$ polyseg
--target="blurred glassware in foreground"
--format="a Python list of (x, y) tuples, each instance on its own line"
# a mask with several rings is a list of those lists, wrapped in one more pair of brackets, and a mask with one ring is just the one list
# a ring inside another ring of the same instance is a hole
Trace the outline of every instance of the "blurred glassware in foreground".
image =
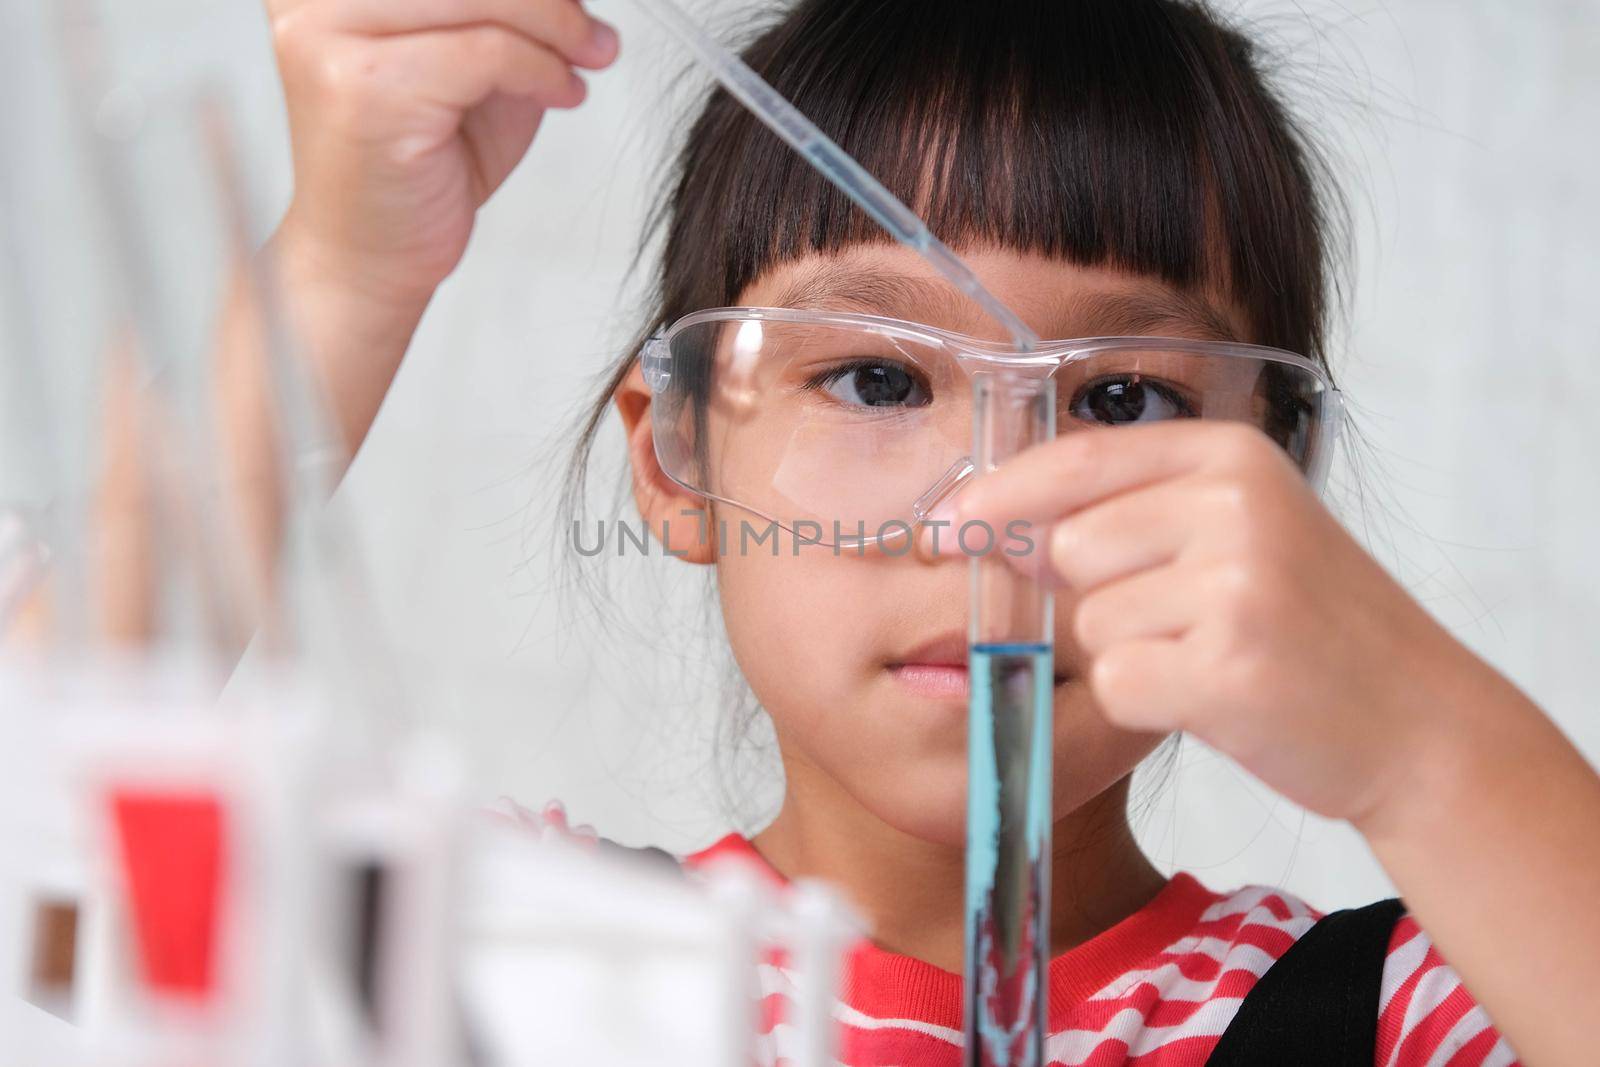
[[(58, 154), (26, 154), (27, 136), (8, 137), (0, 177), (0, 750), (0, 1031), (18, 1062), (114, 1067), (192, 1062), (222, 1067), (459, 1067), (551, 1063), (745, 1066), (757, 1052), (808, 1067), (835, 1063), (833, 1011), (841, 954), (860, 924), (824, 886), (775, 887), (750, 869), (710, 870), (695, 878), (537, 835), (479, 813), (470, 771), (448, 739), (420, 735), (407, 695), (428, 661), (396, 662), (366, 592), (354, 524), (327, 500), (346, 461), (290, 332), (269, 261), (251, 255), (249, 197), (225, 99), (203, 85), (157, 88), (121, 72), (112, 39), (84, 0), (47, 6), (0, 0), (0, 134), (58, 119)], [(760, 1005), (776, 993), (793, 1007), (783, 1020), (763, 1019)], [(70, 203), (73, 242), (51, 227)]]

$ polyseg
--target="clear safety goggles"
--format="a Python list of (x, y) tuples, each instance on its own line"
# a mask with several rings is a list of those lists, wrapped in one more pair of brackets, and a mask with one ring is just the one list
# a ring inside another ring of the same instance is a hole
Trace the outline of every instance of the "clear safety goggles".
[(647, 341), (640, 354), (644, 378), (653, 395), (652, 424), (657, 458), (666, 476), (696, 494), (734, 506), (822, 545), (863, 546), (909, 536), (930, 511), (972, 477), (973, 377), (1000, 371), (1054, 379), (1058, 432), (1185, 418), (1219, 419), (1253, 424), (1284, 449), (1314, 486), (1321, 488), (1342, 416), (1342, 399), (1325, 372), (1305, 356), (1253, 345), (1155, 337), (1110, 337), (1042, 342), (1033, 352), (912, 322), (866, 314), (738, 306), (691, 313)]

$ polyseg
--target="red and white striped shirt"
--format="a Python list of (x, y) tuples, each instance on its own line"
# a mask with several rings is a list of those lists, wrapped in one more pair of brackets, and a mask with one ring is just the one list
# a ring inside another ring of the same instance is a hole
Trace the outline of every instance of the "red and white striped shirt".
[[(1054, 958), (1050, 963), (1047, 1056), (1050, 1067), (1187, 1067), (1204, 1064), (1256, 980), (1322, 915), (1288, 893), (1260, 886), (1216, 894), (1187, 873), (1179, 873), (1144, 907), (1096, 937)], [(863, 942), (852, 949), (836, 1015), (841, 1025), (841, 1059), (849, 1067), (960, 1065), (961, 1061), (961, 976)], [(1395, 926), (1381, 980), (1376, 1067), (1508, 1067), (1518, 1059), (1415, 922), (1407, 916)], [(794, 1037), (784, 1018), (794, 988), (780, 958), (763, 969), (763, 1031), (759, 1062), (777, 1067), (786, 1061)], [(781, 878), (743, 837), (731, 835), (683, 861), (691, 869), (715, 857), (737, 856), (752, 862), (774, 879)]]

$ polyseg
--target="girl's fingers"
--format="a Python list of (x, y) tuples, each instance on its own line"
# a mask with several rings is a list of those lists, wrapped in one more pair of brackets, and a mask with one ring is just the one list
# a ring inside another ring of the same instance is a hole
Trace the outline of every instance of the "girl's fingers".
[(1288, 463), (1287, 457), (1269, 458), (1277, 449), (1263, 433), (1248, 424), (1202, 420), (1176, 420), (1148, 425), (1081, 430), (1024, 452), (974, 482), (955, 499), (958, 521), (984, 520), (998, 529), (1017, 518), (1042, 526), (1115, 495), (1205, 468), (1272, 462)]
[(596, 68), (606, 66), (617, 56), (618, 40), (615, 29), (588, 14), (575, 0), (333, 0), (329, 16), (334, 26), (342, 32), (377, 35), (398, 34), (496, 24), (549, 47), (574, 64)]
[(1165, 482), (1095, 503), (1062, 519), (1049, 530), (1045, 544), (1050, 568), (1059, 581), (1083, 592), (1171, 562), (1195, 536), (1207, 504), (1208, 487), (1187, 480)]
[(530, 107), (527, 98), (496, 93), (467, 113), (462, 119), (461, 136), (472, 148), (479, 161), (480, 173), (486, 178), (508, 176), (526, 155), (542, 121), (544, 108)]
[(1072, 618), (1072, 634), (1077, 645), (1090, 657), (1098, 656), (1128, 642), (1181, 637), (1203, 617), (1216, 595), (1209, 571), (1181, 564), (1145, 571), (1102, 586), (1076, 600)]
[(1172, 638), (1151, 638), (1121, 643), (1092, 660), (1088, 680), (1096, 704), (1110, 723), (1126, 730), (1162, 733), (1184, 728), (1179, 713), (1192, 703), (1195, 673), (1190, 659), (1196, 654), (1191, 644)]
[(363, 51), (376, 50), (375, 64), (382, 94), (389, 98), (421, 98), (452, 109), (464, 110), (477, 106), (496, 93), (525, 98), (543, 107), (573, 107), (581, 103), (587, 93), (582, 81), (562, 57), (526, 37), (495, 26), (476, 26), (407, 34), (363, 46)]

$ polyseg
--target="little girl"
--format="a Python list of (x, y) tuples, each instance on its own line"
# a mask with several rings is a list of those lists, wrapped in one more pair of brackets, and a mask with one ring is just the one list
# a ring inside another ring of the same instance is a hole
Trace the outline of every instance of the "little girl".
[[(927, 220), (1043, 338), (1133, 338), (1059, 371), (1060, 436), (950, 495), (911, 538), (797, 538), (780, 553), (742, 543), (741, 521), (843, 520), (907, 514), (971, 423), (944, 349), (1001, 338), (995, 325), (876, 228), (723, 93), (712, 93), (689, 132), (659, 215), (666, 236), (655, 306), (592, 409), (577, 454), (614, 407), (627, 435), (636, 505), (666, 548), (690, 565), (712, 566), (732, 653), (775, 728), (787, 781), (780, 814), (754, 838), (728, 837), (709, 851), (756, 858), (773, 878), (824, 877), (843, 887), (872, 922), (873, 939), (854, 952), (838, 1015), (849, 1065), (960, 1063), (967, 557), (928, 535), (944, 524), (1028, 522), (1037, 551), (1026, 564), (1057, 585), (1053, 902), (1047, 1057), (1052, 1064), (1353, 1063), (1439, 1065), (1595, 1063), (1587, 1028), (1600, 973), (1600, 780), (1535, 705), (1443, 631), (1350, 537), (1317, 500), (1307, 400), (1292, 384), (1325, 376), (1332, 205), (1318, 158), (1262, 77), (1251, 43), (1196, 0), (801, 0), (744, 51), (749, 63)], [(269, 0), (294, 137), (297, 191), (273, 246), (301, 327), (353, 447), (363, 438), (433, 291), (460, 261), (479, 208), (526, 153), (546, 109), (577, 107), (586, 91), (576, 70), (610, 66), (619, 40), (575, 0)], [(1137, 848), (1125, 812), (1131, 771), (1176, 730), (1201, 737), (1295, 802), (1360, 829), (1406, 902), (1325, 917), (1290, 895), (1261, 887), (1219, 894), (1185, 873), (1164, 878)], [(769, 1060), (783, 1054), (781, 1017), (767, 1018)], [(672, 373), (694, 402), (664, 404)]]

